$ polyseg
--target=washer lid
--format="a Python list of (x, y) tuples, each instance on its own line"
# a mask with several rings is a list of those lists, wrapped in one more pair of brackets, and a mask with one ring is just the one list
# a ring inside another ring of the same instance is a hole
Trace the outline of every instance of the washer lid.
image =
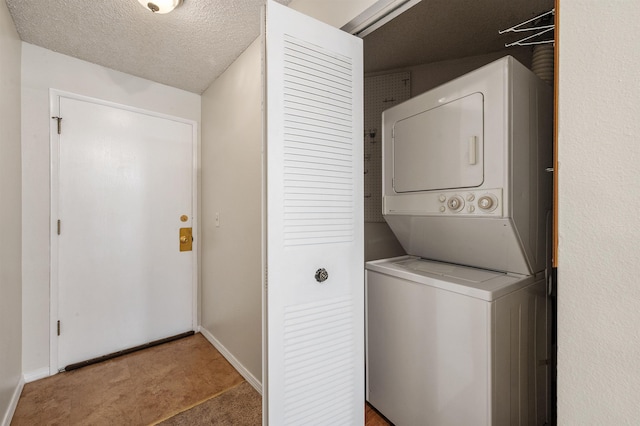
[(492, 301), (498, 298), (534, 282), (535, 277), (487, 270), (423, 259), (411, 256), (403, 256), (403, 257), (367, 262), (366, 270), (378, 272), (426, 285), (488, 301)]

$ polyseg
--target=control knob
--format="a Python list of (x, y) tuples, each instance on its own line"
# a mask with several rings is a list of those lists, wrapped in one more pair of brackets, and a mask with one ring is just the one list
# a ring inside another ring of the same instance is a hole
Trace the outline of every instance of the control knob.
[(484, 195), (478, 199), (478, 207), (483, 210), (486, 211), (494, 211), (497, 206), (497, 201), (496, 197), (490, 194), (486, 195)]
[(457, 212), (461, 210), (464, 206), (464, 200), (460, 197), (456, 195), (449, 198), (448, 202), (447, 200), (447, 205), (450, 210)]

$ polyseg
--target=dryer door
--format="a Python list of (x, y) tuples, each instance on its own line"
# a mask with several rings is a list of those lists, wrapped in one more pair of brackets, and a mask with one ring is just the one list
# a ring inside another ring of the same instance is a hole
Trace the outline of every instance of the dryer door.
[(393, 186), (396, 193), (461, 188), (479, 187), (484, 181), (483, 152), (483, 93), (474, 93), (469, 95), (398, 121), (393, 124)]

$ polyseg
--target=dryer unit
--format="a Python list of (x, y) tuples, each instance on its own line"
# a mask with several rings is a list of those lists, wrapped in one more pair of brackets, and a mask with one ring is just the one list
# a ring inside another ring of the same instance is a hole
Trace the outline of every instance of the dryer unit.
[(407, 253), (429, 259), (527, 275), (534, 274), (545, 269), (547, 260), (547, 217), (551, 208), (551, 174), (545, 170), (552, 166), (552, 89), (512, 57), (508, 56), (387, 110), (383, 114), (383, 215)]

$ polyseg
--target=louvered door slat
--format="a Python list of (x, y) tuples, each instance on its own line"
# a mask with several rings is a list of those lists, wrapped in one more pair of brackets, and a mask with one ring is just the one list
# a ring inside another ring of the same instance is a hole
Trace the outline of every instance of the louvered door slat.
[[(267, 141), (265, 147), (267, 159), (267, 256), (268, 276), (267, 305), (267, 373), (265, 377), (265, 416), (272, 425), (355, 425), (363, 423), (364, 392), (363, 313), (364, 298), (363, 283), (362, 56), (361, 40), (270, 1), (267, 5), (266, 56)], [(323, 267), (329, 274), (325, 282), (318, 282), (314, 274)]]

